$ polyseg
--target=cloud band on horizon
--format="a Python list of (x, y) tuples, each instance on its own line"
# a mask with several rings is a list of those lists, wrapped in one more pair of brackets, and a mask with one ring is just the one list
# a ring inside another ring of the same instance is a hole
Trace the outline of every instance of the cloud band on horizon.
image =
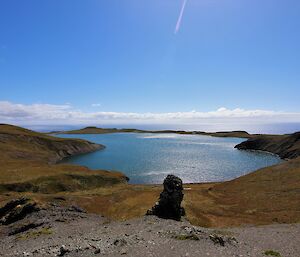
[(300, 112), (289, 112), (265, 110), (247, 110), (239, 108), (232, 109), (228, 109), (224, 107), (218, 109), (214, 111), (204, 112), (195, 111), (183, 112), (154, 113), (150, 112), (145, 113), (127, 112), (106, 112), (108, 111), (86, 112), (82, 111), (75, 108), (69, 104), (62, 105), (42, 104), (33, 104), (29, 105), (21, 104), (17, 104), (7, 101), (0, 101), (0, 123), (28, 124), (102, 124), (137, 124), (170, 124), (179, 123), (200, 124), (204, 122), (209, 123), (219, 122), (223, 123), (238, 122), (250, 122), (263, 123), (268, 121), (277, 122), (300, 122)]

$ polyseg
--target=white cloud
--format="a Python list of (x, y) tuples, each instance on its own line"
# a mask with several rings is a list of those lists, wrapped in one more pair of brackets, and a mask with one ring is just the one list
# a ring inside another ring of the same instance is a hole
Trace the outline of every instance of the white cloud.
[(90, 106), (94, 107), (99, 107), (103, 106), (99, 103), (95, 103)]
[(229, 109), (222, 107), (214, 111), (204, 112), (195, 111), (183, 112), (155, 113), (147, 112), (149, 113), (109, 112), (84, 112), (76, 109), (69, 104), (60, 105), (42, 104), (33, 104), (29, 105), (12, 103), (7, 101), (0, 101), (0, 123), (28, 124), (113, 124), (187, 124), (216, 123), (220, 124), (233, 122), (237, 123), (250, 122), (260, 123), (269, 122), (300, 122), (300, 113), (296, 112), (282, 112), (266, 110), (247, 110), (239, 108), (233, 109)]

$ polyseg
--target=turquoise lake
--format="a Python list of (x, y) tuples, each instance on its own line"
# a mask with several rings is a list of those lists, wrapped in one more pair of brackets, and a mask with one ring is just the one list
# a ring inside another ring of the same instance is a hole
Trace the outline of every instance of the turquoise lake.
[(276, 164), (281, 161), (279, 157), (268, 153), (259, 152), (241, 151), (233, 147), (246, 139), (235, 138), (222, 138), (194, 135), (162, 134), (118, 133), (116, 134), (78, 135), (59, 135), (60, 137), (69, 138), (79, 138), (105, 145), (105, 149), (91, 153), (72, 157), (65, 160), (64, 162), (86, 166), (92, 169), (102, 169), (116, 171), (120, 171), (130, 178), (130, 183), (148, 184), (149, 183), (162, 183), (163, 179), (169, 174), (174, 174), (181, 177), (184, 183), (223, 181), (232, 179), (256, 170), (260, 168)]

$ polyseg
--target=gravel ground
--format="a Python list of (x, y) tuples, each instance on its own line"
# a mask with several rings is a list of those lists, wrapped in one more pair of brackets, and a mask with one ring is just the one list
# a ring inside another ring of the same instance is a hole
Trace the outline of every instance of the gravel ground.
[[(124, 222), (111, 222), (107, 219), (98, 215), (86, 214), (76, 207), (66, 208), (53, 205), (52, 207), (33, 213), (22, 220), (6, 226), (0, 224), (0, 256), (72, 256), (76, 257), (89, 256), (105, 256), (109, 257), (122, 256), (140, 257), (145, 256), (161, 257), (186, 256), (213, 256), (218, 257), (267, 256), (266, 253), (273, 254), (269, 256), (294, 257), (300, 256), (300, 224), (263, 226), (257, 227), (247, 227), (223, 229), (208, 229), (194, 226), (185, 220), (181, 222), (160, 219), (153, 216), (149, 216)], [(35, 227), (19, 233), (20, 228), (32, 223)]]

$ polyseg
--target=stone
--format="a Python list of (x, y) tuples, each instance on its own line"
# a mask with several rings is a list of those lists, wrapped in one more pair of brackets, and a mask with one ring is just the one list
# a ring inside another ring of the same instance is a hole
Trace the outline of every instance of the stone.
[(29, 199), (22, 198), (15, 200), (14, 200), (8, 203), (3, 207), (0, 210), (0, 224), (7, 225), (8, 225), (17, 221), (21, 220), (27, 216), (27, 215), (40, 210), (39, 209), (38, 207), (37, 207), (35, 202), (29, 202), (28, 203)]
[(179, 177), (172, 175), (168, 175), (165, 179), (163, 183), (164, 188), (162, 193), (160, 195), (159, 200), (151, 209), (147, 211), (146, 215), (154, 215), (160, 217), (158, 218), (172, 219), (177, 221), (181, 221), (181, 216), (185, 216), (185, 211), (183, 207), (181, 207), (181, 203), (183, 199), (184, 194), (183, 193), (183, 185), (182, 181)]
[(16, 199), (9, 202), (2, 207), (0, 209), (0, 218), (1, 218), (9, 212), (15, 208), (19, 205), (23, 205), (30, 200), (27, 198), (21, 197), (23, 198)]
[(113, 244), (116, 246), (121, 247), (125, 246), (127, 243), (128, 242), (124, 239), (116, 239)]
[(59, 250), (59, 252), (57, 256), (63, 256), (70, 251), (67, 249), (65, 245), (62, 245)]
[(95, 254), (100, 254), (101, 252), (100, 248), (99, 248), (95, 250), (94, 253)]
[(126, 249), (122, 248), (124, 249), (121, 249), (120, 254), (122, 255), (126, 255), (127, 253)]
[(225, 246), (225, 242), (223, 238), (222, 237), (215, 234), (211, 235), (208, 237), (216, 244), (218, 244), (222, 246)]
[(72, 212), (86, 213), (86, 211), (82, 209), (82, 208), (78, 206), (73, 205), (67, 209)]

